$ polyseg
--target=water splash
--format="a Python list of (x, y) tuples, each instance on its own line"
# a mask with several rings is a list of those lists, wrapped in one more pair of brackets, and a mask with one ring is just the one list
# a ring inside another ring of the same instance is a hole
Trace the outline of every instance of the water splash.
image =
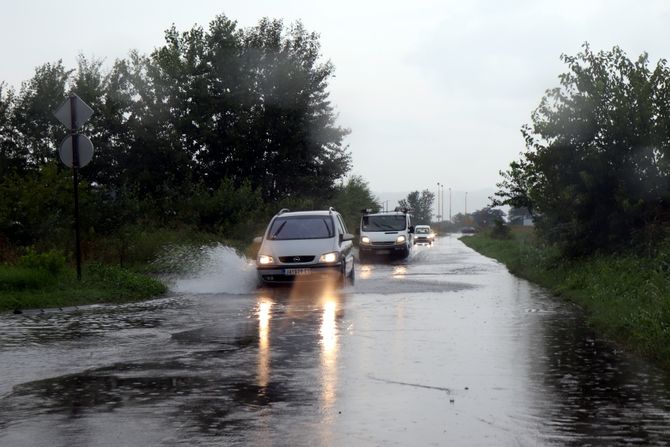
[(170, 271), (177, 272), (170, 275), (169, 284), (172, 291), (178, 293), (192, 293), (199, 294), (218, 293), (239, 294), (250, 293), (254, 291), (257, 285), (256, 271), (252, 262), (232, 248), (219, 244), (214, 246), (190, 247), (171, 247), (160, 259), (161, 264), (168, 266)]

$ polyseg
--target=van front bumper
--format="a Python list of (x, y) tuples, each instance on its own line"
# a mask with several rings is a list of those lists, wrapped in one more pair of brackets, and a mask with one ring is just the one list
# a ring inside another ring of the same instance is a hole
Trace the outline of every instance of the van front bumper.
[(399, 245), (397, 244), (389, 245), (378, 245), (374, 244), (360, 244), (359, 249), (359, 254), (385, 256), (383, 255), (405, 254), (408, 252), (408, 247), (404, 243)]

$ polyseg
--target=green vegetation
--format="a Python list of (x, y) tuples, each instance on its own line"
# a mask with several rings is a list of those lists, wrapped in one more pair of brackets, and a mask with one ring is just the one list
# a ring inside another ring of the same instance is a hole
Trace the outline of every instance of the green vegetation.
[(631, 61), (618, 46), (609, 51), (593, 52), (586, 43), (576, 56), (562, 55), (569, 70), (559, 76), (560, 85), (547, 91), (532, 116), (532, 125), (522, 127), (527, 150), (505, 171), (493, 204), (527, 209), (534, 215), (539, 237), (546, 242), (555, 244), (564, 256), (572, 258), (607, 252), (612, 253), (645, 247), (653, 249), (670, 236), (667, 230), (670, 219), (670, 92), (670, 68), (664, 58), (651, 67), (646, 53)]
[(83, 281), (78, 281), (73, 269), (64, 269), (56, 273), (40, 268), (9, 266), (0, 266), (0, 311), (34, 308), (47, 308), (111, 302), (118, 303), (150, 298), (165, 293), (168, 289), (160, 282), (152, 278), (117, 267), (92, 264), (85, 268), (82, 275)]
[(435, 199), (435, 194), (426, 189), (420, 192), (416, 191), (410, 192), (406, 198), (402, 199), (398, 202), (399, 208), (406, 208), (412, 211), (414, 224), (430, 224), (432, 221), (432, 215), (433, 203)]
[[(347, 177), (352, 159), (343, 139), (350, 131), (337, 125), (337, 114), (330, 101), (328, 87), (335, 67), (322, 57), (318, 34), (306, 30), (300, 22), (286, 26), (281, 20), (261, 19), (256, 26), (242, 28), (222, 14), (203, 27), (197, 26), (182, 32), (173, 27), (165, 32), (165, 43), (147, 56), (134, 51), (105, 70), (101, 61), (81, 57), (76, 68), (66, 68), (60, 60), (37, 67), (34, 76), (17, 90), (0, 83), (0, 309), (71, 305), (79, 303), (136, 299), (165, 291), (153, 280), (128, 271), (155, 273), (166, 267), (152, 261), (168, 246), (224, 243), (246, 252), (253, 237), (261, 233), (270, 217), (282, 208), (315, 209), (336, 206), (352, 225), (362, 208), (376, 205), (366, 182), (358, 176)], [(96, 152), (91, 163), (79, 170), (79, 196), (84, 270), (81, 283), (71, 279), (74, 247), (72, 173), (59, 162), (57, 149), (67, 131), (52, 115), (69, 92), (77, 93), (95, 112), (80, 132), (91, 138)]]
[(488, 232), (460, 239), (467, 245), (487, 256), (494, 258), (505, 264), (510, 272), (546, 287), (552, 291), (577, 303), (585, 309), (592, 325), (607, 336), (622, 343), (665, 367), (670, 369), (670, 251), (660, 250), (652, 256), (624, 253), (593, 254), (589, 256), (571, 260), (563, 258), (559, 249), (545, 244), (528, 228), (514, 230), (510, 238), (493, 238)]

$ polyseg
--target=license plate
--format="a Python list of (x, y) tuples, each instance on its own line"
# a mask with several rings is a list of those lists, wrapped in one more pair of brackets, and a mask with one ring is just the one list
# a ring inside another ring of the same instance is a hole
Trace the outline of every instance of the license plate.
[(295, 268), (291, 269), (285, 269), (284, 271), (285, 275), (300, 276), (306, 275), (310, 275), (311, 273), (311, 269), (309, 268)]
[(390, 250), (379, 250), (375, 253), (382, 254), (390, 254)]

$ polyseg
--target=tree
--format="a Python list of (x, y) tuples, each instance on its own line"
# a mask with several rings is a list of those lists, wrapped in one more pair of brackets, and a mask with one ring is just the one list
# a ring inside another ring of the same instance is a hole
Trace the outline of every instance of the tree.
[(413, 220), (415, 224), (429, 224), (432, 220), (432, 211), (435, 195), (430, 190), (426, 189), (421, 192), (415, 191), (408, 194), (407, 198), (402, 199), (398, 202), (400, 207), (410, 209), (413, 216)]
[[(280, 20), (261, 19), (255, 27), (239, 28), (236, 23), (221, 14), (205, 28), (196, 26), (183, 33), (172, 27), (165, 32), (165, 43), (147, 56), (134, 51), (105, 71), (101, 61), (80, 56), (76, 69), (66, 68), (60, 61), (38, 67), (33, 78), (24, 83), (17, 94), (0, 83), (0, 188), (10, 200), (0, 204), (0, 233), (22, 234), (20, 243), (31, 243), (45, 234), (41, 222), (49, 222), (61, 212), (62, 197), (40, 203), (31, 200), (43, 200), (41, 185), (63, 185), (69, 174), (59, 161), (56, 148), (68, 132), (52, 115), (69, 92), (75, 92), (96, 111), (81, 131), (92, 139), (96, 151), (92, 162), (80, 171), (82, 183), (82, 207), (89, 206), (86, 224), (91, 233), (106, 234), (141, 221), (159, 225), (190, 225), (237, 236), (235, 221), (244, 224), (278, 205), (288, 203), (314, 207), (333, 199), (349, 206), (361, 201), (369, 205), (374, 200), (363, 180), (356, 177), (342, 183), (351, 166), (351, 155), (342, 141), (349, 131), (336, 124), (337, 116), (329, 98), (328, 84), (335, 71), (333, 65), (322, 58), (318, 34), (306, 30), (300, 22), (287, 26)], [(40, 221), (32, 213), (36, 208), (51, 214)], [(64, 227), (71, 223), (61, 218)]]
[(166, 32), (166, 44), (158, 49), (148, 58), (137, 82), (140, 86), (146, 76), (152, 89), (140, 89), (149, 93), (149, 110), (172, 144), (179, 143), (175, 149), (184, 153), (185, 162), (194, 160), (197, 176), (214, 188), (222, 178), (230, 178), (238, 185), (246, 181), (262, 191), (264, 198), (275, 201), (293, 196), (332, 193), (336, 181), (344, 177), (350, 167), (350, 155), (342, 143), (349, 131), (335, 125), (336, 116), (328, 98), (328, 81), (335, 71), (331, 62), (321, 62), (320, 45), (317, 34), (307, 32), (300, 22), (286, 28), (281, 20), (262, 19), (255, 27), (239, 30), (235, 23), (224, 16), (218, 16), (206, 31), (198, 26), (181, 34), (173, 27)]
[(344, 219), (349, 231), (351, 232), (358, 227), (362, 209), (372, 209), (373, 212), (377, 212), (381, 207), (377, 199), (372, 193), (367, 182), (361, 176), (353, 175), (346, 182), (335, 187), (335, 193), (331, 202), (332, 206), (340, 212)]
[(25, 165), (25, 161), (18, 154), (16, 142), (16, 133), (12, 123), (12, 117), (14, 101), (14, 93), (12, 89), (7, 89), (6, 84), (0, 81), (0, 178), (5, 178), (10, 172), (14, 172)]
[(502, 210), (489, 207), (485, 207), (470, 214), (471, 219), (475, 225), (481, 228), (489, 227), (493, 225), (496, 221), (504, 221), (505, 214)]
[(560, 76), (560, 86), (547, 91), (539, 106), (532, 115), (532, 126), (523, 126), (522, 131), (526, 141), (526, 150), (504, 175), (493, 203), (527, 207), (534, 214), (539, 234), (547, 240), (558, 243), (566, 255), (577, 256), (601, 249), (610, 250), (643, 239), (667, 222), (670, 198), (670, 71), (665, 60), (660, 60), (652, 70), (646, 53), (634, 61), (629, 60), (620, 48), (594, 53), (586, 43), (576, 56), (561, 56), (570, 70)]

